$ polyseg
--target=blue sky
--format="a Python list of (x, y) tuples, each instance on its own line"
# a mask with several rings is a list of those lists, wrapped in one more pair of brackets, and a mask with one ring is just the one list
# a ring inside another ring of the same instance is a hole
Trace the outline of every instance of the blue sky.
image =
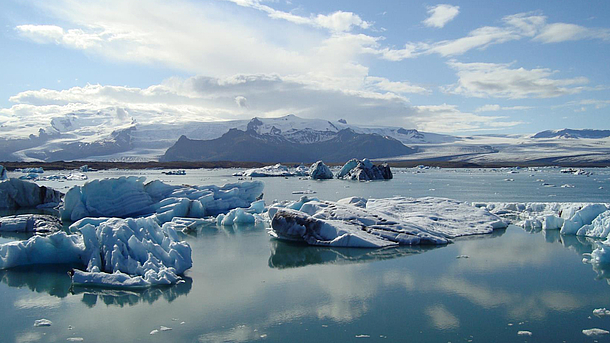
[(128, 113), (161, 113), (168, 123), (185, 120), (216, 120), (247, 119), (255, 116), (272, 117), (292, 113), (308, 118), (346, 119), (353, 124), (398, 126), (459, 135), (491, 133), (531, 133), (547, 129), (574, 128), (610, 129), (610, 67), (610, 1), (506, 1), (500, 2), (462, 1), (442, 2), (380, 1), (283, 1), (239, 0), (193, 1), (83, 1), (53, 0), (47, 1), (7, 0), (0, 3), (1, 46), (0, 123), (41, 123), (59, 114), (93, 111), (110, 107), (125, 108)]

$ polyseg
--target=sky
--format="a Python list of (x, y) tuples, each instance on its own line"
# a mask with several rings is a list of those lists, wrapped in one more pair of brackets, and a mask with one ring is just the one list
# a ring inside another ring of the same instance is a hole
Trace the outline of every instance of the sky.
[(0, 4), (0, 76), (0, 126), (19, 123), (33, 127), (65, 113), (81, 113), (115, 107), (138, 116), (138, 121), (154, 120), (162, 122), (234, 120), (295, 114), (304, 118), (345, 119), (351, 124), (402, 127), (453, 135), (532, 133), (548, 129), (575, 128), (610, 129), (610, 1), (475, 1), (423, 2), (408, 1), (186, 0), (162, 1), (109, 0), (105, 1), (75, 0), (3, 0)]

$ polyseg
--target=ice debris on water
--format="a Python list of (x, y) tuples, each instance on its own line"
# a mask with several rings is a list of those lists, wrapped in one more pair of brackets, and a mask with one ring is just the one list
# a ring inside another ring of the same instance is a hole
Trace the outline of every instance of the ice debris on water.
[(295, 174), (291, 172), (287, 167), (278, 163), (274, 165), (270, 166), (266, 166), (259, 168), (254, 168), (246, 170), (242, 172), (234, 173), (233, 176), (252, 177), (280, 177), (295, 176)]
[(0, 232), (53, 232), (61, 230), (62, 224), (59, 218), (50, 215), (32, 214), (24, 214), (18, 215), (0, 217)]
[(52, 321), (42, 318), (44, 319), (41, 319), (35, 320), (34, 325), (36, 327), (48, 327), (52, 325)]
[(298, 201), (286, 204), (275, 204), (268, 209), (268, 215), (272, 220), (270, 234), (279, 239), (305, 242), (311, 245), (376, 248), (397, 245), (446, 244), (453, 238), (461, 236), (490, 233), (495, 229), (508, 226), (500, 218), (484, 209), (479, 209), (462, 202), (448, 199), (427, 197), (417, 199), (400, 197), (383, 199), (345, 198), (337, 202), (323, 201), (313, 198), (303, 197)]
[(347, 179), (363, 181), (376, 180), (392, 179), (393, 177), (390, 167), (386, 163), (379, 165), (375, 165), (369, 160), (365, 158), (364, 160), (353, 159), (349, 160), (342, 168), (336, 176), (339, 179)]
[(321, 161), (318, 161), (311, 165), (311, 166), (309, 170), (309, 175), (311, 179), (331, 179), (333, 178), (333, 174), (329, 167)]
[(51, 207), (57, 206), (61, 200), (61, 192), (45, 186), (40, 186), (32, 182), (22, 180), (14, 178), (0, 180), (0, 209), (13, 209), (28, 208)]
[(162, 331), (169, 331), (174, 330), (170, 327), (162, 326), (161, 325), (159, 330)]
[(531, 331), (521, 330), (517, 332), (517, 335), (522, 336), (532, 336), (532, 332)]
[(221, 187), (213, 185), (205, 186), (184, 186), (170, 185), (157, 180), (145, 184), (145, 177), (130, 176), (115, 178), (89, 181), (82, 186), (76, 186), (70, 189), (65, 196), (63, 205), (60, 209), (60, 213), (63, 220), (74, 221), (87, 217), (121, 217), (121, 218), (154, 214), (161, 223), (168, 222), (174, 217), (203, 217), (223, 213), (237, 207), (247, 207), (261, 195), (264, 187), (263, 182), (255, 181), (227, 184)]
[(605, 308), (597, 308), (599, 309), (594, 309), (593, 312), (594, 315), (600, 317), (606, 316), (610, 316), (610, 310), (608, 310)]
[(149, 334), (152, 335), (154, 335), (160, 332), (159, 331), (158, 329), (157, 329), (152, 330)]
[(68, 340), (66, 341), (75, 342), (80, 342), (84, 341), (84, 338), (80, 337), (71, 337), (66, 339)]
[(610, 332), (606, 330), (597, 328), (593, 328), (589, 329), (583, 329), (582, 332), (585, 335), (591, 337), (597, 337), (609, 334)]

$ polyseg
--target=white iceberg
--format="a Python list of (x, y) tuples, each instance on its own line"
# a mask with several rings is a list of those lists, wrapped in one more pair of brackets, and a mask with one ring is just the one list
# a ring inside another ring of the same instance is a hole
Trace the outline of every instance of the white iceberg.
[(253, 203), (250, 207), (246, 209), (242, 208), (238, 208), (230, 210), (227, 214), (220, 214), (216, 217), (216, 221), (218, 226), (228, 226), (236, 224), (253, 224), (257, 222), (261, 222), (264, 220), (258, 215), (264, 211), (264, 200), (260, 200)]
[(26, 208), (49, 207), (55, 207), (61, 202), (61, 193), (51, 188), (44, 186), (40, 186), (32, 182), (22, 180), (14, 178), (11, 178), (0, 181), (0, 209), (13, 209)]
[(0, 232), (52, 232), (59, 231), (62, 227), (61, 221), (57, 217), (49, 215), (31, 214), (25, 214), (23, 215), (19, 215), (0, 217)]
[(461, 236), (491, 233), (494, 229), (508, 226), (500, 218), (483, 209), (478, 209), (466, 203), (440, 198), (424, 198), (416, 199), (400, 197), (384, 199), (371, 199), (353, 198), (343, 199), (337, 202), (323, 201), (304, 197), (299, 201), (285, 206), (277, 205), (270, 207), (268, 213), (272, 220), (271, 235), (279, 239), (305, 242), (311, 245), (377, 248), (396, 245), (447, 244), (453, 238)]
[(311, 179), (331, 179), (333, 178), (333, 174), (329, 167), (321, 161), (318, 161), (311, 165), (311, 166), (309, 170), (309, 175)]
[(604, 238), (609, 238), (610, 232), (610, 204), (606, 203), (487, 203), (483, 204), (473, 204), (478, 207), (483, 207), (495, 214), (510, 218), (516, 218), (515, 224), (526, 229), (560, 230), (560, 234)]
[(284, 166), (279, 163), (271, 166), (266, 166), (259, 168), (255, 168), (246, 170), (242, 172), (233, 174), (236, 176), (251, 177), (283, 177), (294, 176), (295, 174), (289, 171), (288, 167)]
[(130, 217), (156, 214), (158, 220), (162, 223), (171, 221), (175, 217), (204, 217), (226, 212), (232, 209), (240, 207), (246, 208), (262, 194), (264, 183), (255, 181), (228, 184), (220, 187), (215, 185), (205, 186), (178, 186), (166, 184), (158, 180), (145, 184), (145, 177), (130, 176), (117, 178), (90, 181), (81, 186), (76, 186), (67, 191), (60, 213), (63, 220), (74, 221), (87, 217)]
[(45, 237), (35, 236), (25, 241), (10, 242), (0, 245), (0, 269), (36, 264), (71, 264), (83, 266), (85, 271), (74, 269), (72, 277), (73, 284), (80, 284), (110, 287), (148, 287), (154, 285), (162, 285), (175, 284), (181, 280), (180, 275), (192, 266), (191, 249), (187, 242), (180, 241), (172, 223), (166, 223), (160, 226), (154, 216), (144, 218), (132, 219), (108, 218), (86, 218), (73, 224), (70, 229), (78, 232), (74, 234), (59, 232)]
[(582, 332), (585, 335), (591, 337), (598, 337), (609, 334), (610, 332), (606, 330), (597, 328), (594, 328), (590, 329), (583, 329)]
[(353, 159), (347, 162), (342, 168), (337, 175), (337, 179), (347, 179), (363, 181), (374, 180), (392, 179), (393, 177), (390, 167), (386, 164), (378, 165), (374, 165), (366, 158), (362, 160)]

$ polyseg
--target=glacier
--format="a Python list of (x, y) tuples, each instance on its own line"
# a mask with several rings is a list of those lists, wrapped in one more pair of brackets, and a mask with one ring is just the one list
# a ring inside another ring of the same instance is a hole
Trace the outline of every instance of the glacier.
[(61, 202), (61, 192), (45, 186), (40, 186), (32, 182), (27, 181), (14, 178), (0, 180), (0, 209), (15, 209), (26, 208), (49, 207), (55, 207)]
[(251, 181), (227, 184), (223, 186), (184, 186), (170, 185), (157, 180), (145, 184), (145, 177), (123, 177), (89, 181), (82, 186), (75, 186), (66, 193), (63, 204), (60, 208), (60, 214), (63, 221), (75, 221), (87, 217), (117, 217), (121, 218), (154, 214), (159, 222), (163, 223), (171, 221), (175, 217), (201, 217), (217, 215), (238, 207), (249, 207), (252, 202), (262, 195), (264, 184), (259, 181)]
[(271, 228), (270, 233), (273, 237), (284, 240), (304, 242), (310, 245), (344, 247), (377, 248), (400, 245), (440, 245), (449, 243), (451, 239), (462, 236), (491, 233), (495, 229), (504, 228), (508, 225), (500, 218), (484, 209), (476, 208), (466, 203), (448, 199), (427, 197), (417, 199), (400, 197), (381, 199), (347, 198), (334, 202), (302, 197), (299, 201), (283, 204), (276, 204), (269, 207), (268, 214), (271, 219)]
[(329, 167), (321, 161), (316, 162), (310, 166), (308, 174), (311, 179), (331, 179), (333, 178), (333, 174)]

